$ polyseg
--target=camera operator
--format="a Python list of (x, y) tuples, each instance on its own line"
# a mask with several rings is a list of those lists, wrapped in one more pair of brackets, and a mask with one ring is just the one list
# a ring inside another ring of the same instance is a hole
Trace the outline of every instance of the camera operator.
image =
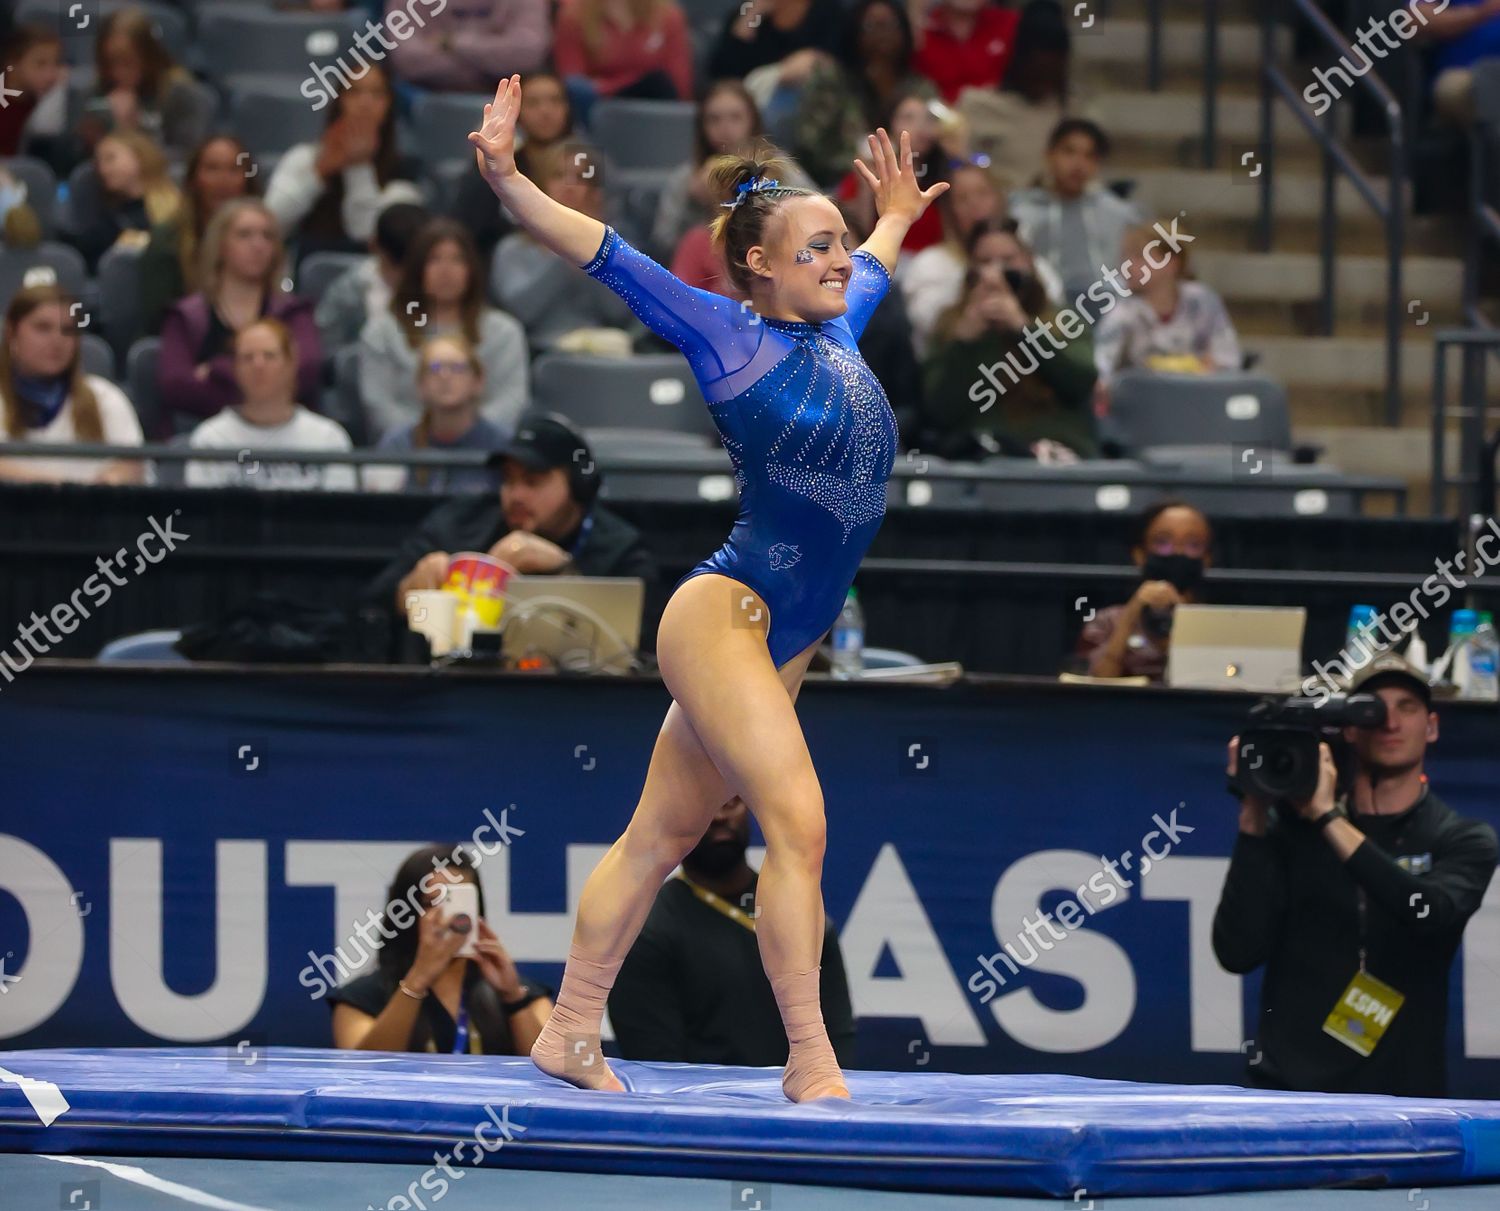
[[(1295, 805), (1242, 795), (1238, 835), (1213, 926), (1213, 951), (1226, 971), (1242, 974), (1266, 965), (1257, 1038), (1250, 1051), (1250, 1084), (1261, 1087), (1334, 1092), (1374, 1092), (1410, 1096), (1445, 1096), (1449, 971), (1467, 921), (1480, 905), (1497, 863), (1497, 838), (1491, 826), (1457, 815), (1434, 794), (1422, 769), (1426, 747), (1439, 736), (1426, 679), (1396, 654), (1374, 659), (1354, 680), (1350, 690), (1373, 694), (1386, 707), (1383, 725), (1341, 730), (1349, 767), (1340, 772), (1328, 742), (1319, 745), (1320, 766), (1315, 794)], [(1238, 737), (1230, 744), (1230, 780), (1236, 777)]]

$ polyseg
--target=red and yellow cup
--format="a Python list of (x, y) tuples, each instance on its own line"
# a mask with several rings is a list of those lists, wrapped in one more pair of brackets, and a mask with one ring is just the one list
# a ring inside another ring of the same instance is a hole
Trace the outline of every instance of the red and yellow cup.
[(460, 552), (453, 557), (444, 589), (460, 598), (460, 613), (468, 616), (471, 628), (493, 629), (498, 627), (503, 610), (506, 586), (515, 569), (510, 565), (490, 555), (476, 552)]

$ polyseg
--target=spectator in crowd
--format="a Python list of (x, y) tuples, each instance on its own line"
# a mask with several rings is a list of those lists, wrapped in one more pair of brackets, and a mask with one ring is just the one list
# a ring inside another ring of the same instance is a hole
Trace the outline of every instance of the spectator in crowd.
[[(529, 233), (518, 230), (501, 241), (493, 261), (490, 292), (524, 326), (532, 352), (540, 353), (561, 345), (569, 348), (629, 353), (633, 337), (645, 331), (618, 295), (537, 242)], [(536, 183), (548, 196), (588, 216), (605, 222), (605, 199), (591, 155), (578, 161), (579, 152), (558, 148), (530, 161)], [(608, 330), (613, 336), (605, 338), (599, 330)]]
[[(483, 366), (472, 347), (458, 334), (429, 339), (421, 347), (417, 389), (423, 412), (418, 422), (389, 430), (379, 444), (379, 449), (404, 452), (419, 450), (478, 450), (494, 452), (506, 445), (506, 434), (479, 414), (483, 388)], [(499, 477), (492, 467), (411, 467), (382, 465), (365, 467), (362, 482), (368, 491), (416, 491), (442, 495), (494, 492)]]
[(528, 413), (507, 446), (494, 457), (503, 475), (498, 494), (458, 499), (439, 507), (425, 519), (417, 531), (403, 540), (391, 562), (366, 588), (365, 600), (404, 619), (407, 592), (438, 589), (445, 583), (454, 552), (481, 551), (503, 560), (524, 575), (559, 574), (656, 579), (655, 563), (638, 530), (596, 500), (600, 482), (597, 472), (580, 470), (595, 467), (592, 453), (582, 435), (564, 418), (548, 412)]
[[(950, 166), (966, 157), (966, 131), (960, 122), (940, 121), (934, 105), (922, 89), (899, 92), (887, 120), (882, 123), (898, 147), (902, 131), (908, 133), (916, 176), (926, 187), (949, 178)], [(902, 245), (905, 254), (897, 268), (898, 280), (909, 266), (912, 255), (940, 241), (943, 237), (942, 219), (938, 207), (930, 205), (911, 227)], [(861, 215), (861, 227), (872, 229), (876, 220), (874, 199), (862, 183), (857, 171), (851, 168), (838, 185), (836, 198), (839, 203), (852, 203)], [(861, 149), (860, 158), (868, 163), (868, 149)]]
[[(1020, 13), (984, 0), (942, 0), (926, 9), (925, 18), (912, 20), (917, 33), (916, 70), (936, 83), (945, 101), (955, 103), (966, 88), (988, 89), (998, 87), (1011, 61)], [(920, 15), (924, 6), (914, 1), (913, 7)]]
[[(607, 1003), (621, 1057), (632, 1060), (766, 1067), (785, 1065), (790, 1047), (757, 947), (756, 891), (759, 873), (745, 861), (750, 837), (750, 813), (744, 800), (737, 795), (719, 808), (700, 841), (682, 860), (680, 871), (663, 885), (641, 931), (623, 963)], [(822, 935), (820, 995), (822, 1015), (841, 1068), (855, 1065), (855, 1023), (836, 926), (827, 918)]]
[(1126, 603), (1100, 609), (1082, 629), (1074, 658), (1091, 676), (1108, 678), (1144, 676), (1154, 682), (1162, 681), (1167, 663), (1173, 614), (1177, 604), (1197, 602), (1204, 571), (1212, 562), (1212, 529), (1204, 513), (1183, 501), (1169, 500), (1152, 505), (1144, 514), (1130, 555), (1141, 572), (1141, 583)]
[(189, 72), (175, 61), (154, 30), (150, 14), (141, 8), (125, 7), (104, 16), (96, 42), (95, 83), (85, 105), (78, 132), (88, 150), (109, 132), (138, 132), (154, 140), (175, 155), (184, 156), (206, 137), (216, 104), (211, 92), (196, 84)]
[[(868, 320), (858, 342), (859, 351), (885, 391), (893, 409), (904, 444), (909, 448), (913, 444), (922, 409), (922, 372), (913, 346), (912, 329), (900, 290), (887, 292)], [(859, 247), (869, 238), (870, 230), (850, 203), (838, 202), (838, 207), (848, 228), (850, 247)]]
[(1042, 327), (1051, 330), (1054, 318), (1030, 253), (1008, 224), (996, 227), (985, 223), (972, 234), (962, 298), (938, 320), (925, 370), (924, 412), (930, 448), (940, 456), (957, 459), (981, 457), (988, 453), (1067, 463), (1098, 454), (1091, 400), (1095, 374), (1090, 334), (1075, 317), (1073, 334), (1061, 328), (1062, 349), (1039, 337)]
[[(526, 76), (520, 110), (517, 119), (518, 140), (524, 139), (514, 152), (518, 168), (531, 179), (536, 180), (531, 158), (552, 148), (564, 146), (574, 135), (574, 118), (571, 103), (562, 79), (552, 71), (537, 71)], [(469, 230), (481, 260), (488, 264), (500, 240), (517, 228), (480, 174), (469, 171), (465, 160), (455, 197), (447, 212)]]
[(1434, 45), (1432, 96), (1435, 110), (1445, 121), (1466, 127), (1475, 121), (1472, 66), (1476, 61), (1500, 55), (1500, 0), (1416, 0), (1412, 7), (1422, 6), (1419, 17), (1425, 24), (1416, 36)]
[(170, 304), (198, 289), (200, 251), (208, 224), (220, 207), (235, 198), (259, 195), (259, 179), (253, 175), (249, 151), (234, 135), (222, 134), (208, 138), (193, 151), (187, 162), (181, 204), (172, 217), (154, 225), (140, 264), (142, 291), (140, 322), (144, 333), (158, 334)]
[[(24, 287), (8, 301), (0, 347), (0, 394), (6, 441), (44, 443), (61, 447), (77, 442), (141, 446), (143, 435), (131, 401), (108, 380), (83, 372), (73, 298), (54, 285)], [(0, 482), (82, 482), (121, 484), (142, 482), (143, 466), (137, 461), (0, 456)]]
[(1071, 35), (1069, 18), (1056, 0), (1032, 0), (1021, 12), (1014, 39), (1014, 53), (1000, 88), (966, 89), (958, 100), (958, 108), (969, 124), (974, 150), (989, 157), (992, 174), (1010, 190), (1034, 186), (1042, 172), (1049, 135), (1064, 116), (1089, 116), (1070, 80)]
[(1125, 228), (1141, 221), (1134, 207), (1098, 183), (1098, 176), (1109, 151), (1109, 139), (1096, 123), (1082, 118), (1066, 118), (1054, 128), (1048, 140), (1045, 184), (1012, 193), (1009, 210), (1020, 225), (1020, 234), (1036, 253), (1051, 262), (1060, 271), (1067, 300), (1073, 300), (1100, 279), (1105, 267), (1114, 265)]
[(818, 66), (831, 66), (838, 47), (843, 18), (839, 0), (749, 0), (727, 12), (723, 28), (709, 55), (709, 77), (741, 79), (756, 98), (772, 138), (785, 143), (795, 117), (800, 92)]
[(43, 233), (40, 218), (29, 200), (26, 182), (13, 175), (0, 165), (0, 251), (30, 251), (41, 242)]
[[(279, 319), (263, 318), (246, 325), (233, 338), (233, 373), (240, 393), (238, 402), (199, 424), (192, 432), (188, 444), (195, 449), (318, 451), (349, 451), (353, 446), (347, 433), (337, 422), (309, 411), (297, 402), (298, 359), (291, 331)], [(356, 490), (357, 479), (353, 466), (289, 462), (278, 463), (242, 458), (235, 461), (193, 461), (186, 464), (185, 481), (190, 488), (235, 486), (265, 489)]]
[(357, 342), (369, 317), (388, 310), (407, 254), (418, 233), (433, 216), (421, 206), (403, 201), (385, 207), (378, 216), (369, 245), (369, 255), (342, 273), (326, 288), (316, 307), (315, 318), (324, 348), (336, 350)]
[(94, 155), (101, 203), (73, 240), (93, 271), (106, 251), (116, 246), (144, 251), (153, 227), (176, 219), (183, 199), (169, 172), (164, 153), (148, 136), (131, 129), (105, 135), (95, 146)]
[(936, 88), (912, 68), (913, 34), (907, 10), (896, 0), (860, 0), (844, 15), (837, 60), (817, 64), (801, 96), (793, 143), (797, 159), (822, 188), (833, 188), (850, 170), (852, 159), (863, 150), (865, 137), (879, 126), (900, 95), (936, 97)]
[[(692, 161), (681, 164), (667, 175), (660, 193), (651, 239), (652, 249), (663, 262), (676, 257), (685, 236), (702, 229), (702, 245), (707, 246), (707, 226), (718, 210), (718, 202), (708, 183), (708, 164), (716, 154), (734, 153), (753, 144), (764, 133), (760, 111), (755, 100), (740, 80), (717, 80), (709, 86), (697, 107)], [(813, 189), (817, 186), (800, 170), (784, 184)]]
[(415, 387), (419, 348), (426, 337), (458, 332), (475, 348), (484, 367), (485, 397), (482, 414), (508, 435), (529, 399), (528, 361), (525, 331), (515, 318), (486, 304), (484, 275), (468, 233), (452, 219), (430, 219), (412, 243), (388, 309), (370, 316), (360, 337), (359, 388), (373, 434), (418, 421), (421, 410)]
[[(523, 976), (484, 916), (483, 888), (479, 887), (480, 920), (462, 923), (442, 905), (445, 887), (465, 882), (477, 885), (476, 858), (463, 848), (435, 845), (416, 850), (403, 861), (389, 889), (381, 921), (375, 970), (347, 982), (329, 993), (334, 1047), (348, 1049), (526, 1056), (552, 1011), (552, 990)], [(472, 959), (457, 954), (471, 938), (477, 951)]]
[(56, 30), (45, 25), (28, 23), (15, 28), (0, 47), (6, 67), (7, 104), (0, 106), (0, 158), (28, 154), (47, 161), (58, 173), (67, 169), (66, 150), (62, 145), (67, 120), (66, 69), (63, 62), (61, 38)]
[(675, 0), (562, 0), (557, 13), (553, 60), (572, 97), (580, 121), (586, 128), (594, 101), (600, 96), (671, 100), (690, 99), (693, 94), (693, 51), (685, 16)]
[(328, 122), (319, 141), (294, 145), (277, 163), (266, 190), (266, 204), (278, 219), (284, 240), (295, 241), (299, 260), (315, 251), (364, 251), (381, 210), (395, 201), (422, 203), (422, 195), (414, 182), (421, 176), (421, 162), (401, 155), (397, 145), (395, 103), (389, 80), (382, 69), (372, 64), (365, 74), (340, 93), (327, 110)]
[(321, 374), (322, 351), (310, 301), (282, 289), (285, 253), (275, 217), (259, 199), (243, 198), (224, 203), (209, 223), (202, 242), (198, 291), (172, 305), (163, 323), (158, 364), (158, 384), (163, 410), (161, 437), (176, 433), (179, 420), (208, 418), (239, 401), (240, 390), (234, 375), (234, 335), (256, 320), (267, 317), (281, 320), (292, 333), (297, 363), (296, 399), (317, 400)]
[(1106, 410), (1109, 384), (1119, 371), (1130, 368), (1189, 374), (1238, 371), (1242, 366), (1242, 354), (1236, 331), (1220, 296), (1209, 285), (1193, 280), (1187, 241), (1174, 252), (1150, 226), (1128, 228), (1123, 243), (1123, 278), (1131, 293), (1099, 319), (1095, 332), (1095, 355), (1099, 376), (1099, 411)]
[[(429, 10), (423, 23), (402, 40), (391, 54), (396, 75), (408, 84), (436, 91), (493, 93), (496, 80), (517, 72), (524, 76), (543, 67), (552, 46), (549, 0), (451, 0), (443, 7)], [(386, 13), (401, 11), (406, 18), (410, 0), (386, 0)]]
[[(1329, 743), (1320, 743), (1319, 781), (1310, 800), (1267, 802), (1238, 782), (1239, 830), (1211, 931), (1215, 955), (1225, 970), (1242, 975), (1264, 966), (1255, 1049), (1248, 1066), (1250, 1084), (1260, 1088), (1446, 1098), (1450, 972), (1467, 922), (1480, 907), (1497, 865), (1497, 837), (1491, 825), (1461, 816), (1437, 797), (1423, 768), (1427, 747), (1439, 737), (1427, 678), (1393, 652), (1376, 657), (1352, 679), (1352, 691), (1373, 694), (1386, 709), (1381, 727), (1343, 729), (1344, 761), (1336, 761)], [(1236, 781), (1238, 736), (1230, 742), (1228, 774)], [(1374, 1009), (1361, 1010), (1362, 993), (1374, 997)]]

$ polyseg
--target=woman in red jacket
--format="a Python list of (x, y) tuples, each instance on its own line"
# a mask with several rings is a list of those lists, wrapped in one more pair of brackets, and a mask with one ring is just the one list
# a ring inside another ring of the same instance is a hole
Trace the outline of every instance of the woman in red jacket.
[(593, 103), (600, 95), (673, 100), (692, 98), (692, 48), (685, 16), (675, 0), (562, 0), (556, 22), (554, 60), (557, 71), (565, 80), (575, 111), (586, 126)]

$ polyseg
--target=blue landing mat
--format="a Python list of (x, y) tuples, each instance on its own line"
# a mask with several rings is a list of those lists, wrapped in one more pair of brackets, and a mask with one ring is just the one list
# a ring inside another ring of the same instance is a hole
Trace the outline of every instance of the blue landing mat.
[(274, 1048), (239, 1055), (226, 1049), (60, 1049), (0, 1053), (0, 1152), (119, 1156), (176, 1155), (235, 1158), (430, 1164), (457, 1141), (488, 1140), (484, 1167), (740, 1179), (911, 1190), (1019, 1195), (1159, 1195), (1342, 1185), (1425, 1187), (1500, 1180), (1500, 1102), (1274, 1093), (1223, 1086), (1169, 1086), (1046, 1075), (847, 1072), (853, 1102), (831, 1099), (795, 1107), (782, 1097), (778, 1070), (611, 1061), (630, 1094), (582, 1092), (541, 1076), (525, 1058), (402, 1055)]

